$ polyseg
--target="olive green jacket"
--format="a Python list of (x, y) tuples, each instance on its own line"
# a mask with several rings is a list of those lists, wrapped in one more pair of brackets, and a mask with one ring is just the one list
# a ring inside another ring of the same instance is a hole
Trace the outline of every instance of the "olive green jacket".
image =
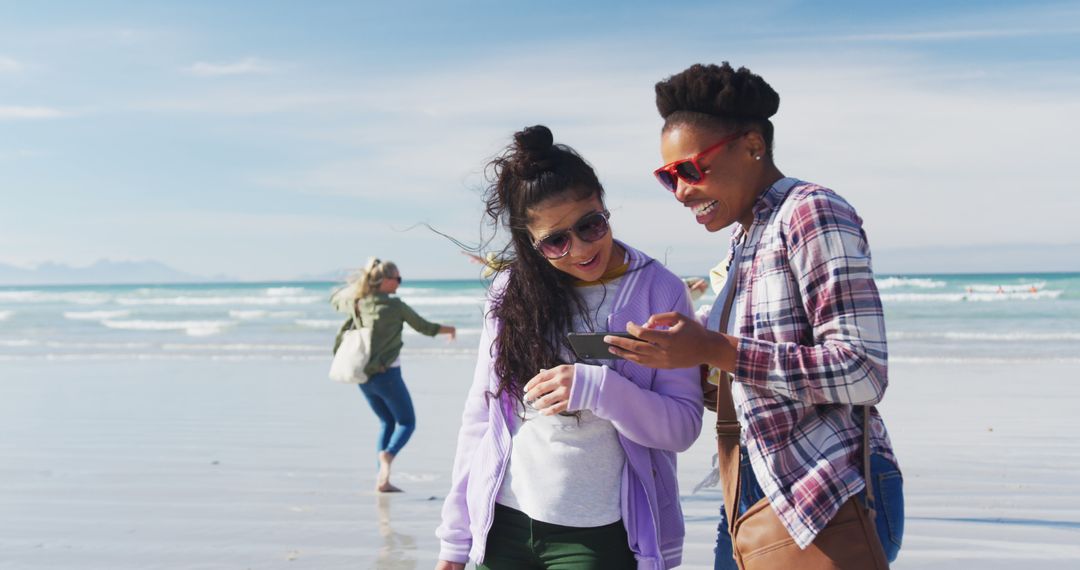
[[(372, 328), (371, 355), (365, 371), (369, 376), (383, 372), (398, 358), (403, 345), (402, 334), (404, 322), (423, 335), (434, 336), (439, 332), (441, 325), (427, 321), (399, 298), (383, 293), (376, 293), (370, 296), (359, 299), (356, 304), (361, 326)], [(353, 317), (349, 317), (342, 326), (335, 339), (334, 352), (339, 348), (344, 332), (357, 327)]]

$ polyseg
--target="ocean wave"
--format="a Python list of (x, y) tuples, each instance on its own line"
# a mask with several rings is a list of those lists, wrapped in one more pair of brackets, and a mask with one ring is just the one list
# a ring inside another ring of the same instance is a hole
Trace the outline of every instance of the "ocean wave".
[(303, 312), (297, 311), (282, 311), (252, 310), (230, 310), (228, 315), (232, 318), (242, 320), (253, 320), (267, 318), (295, 318), (303, 315)]
[(485, 298), (481, 296), (435, 296), (431, 297), (415, 297), (403, 298), (404, 301), (411, 306), (447, 306), (451, 305), (462, 306), (483, 306), (485, 302)]
[[(293, 322), (298, 325), (305, 328), (324, 330), (337, 330), (344, 324), (344, 318), (335, 320), (321, 319), (298, 319)], [(459, 327), (455, 330), (458, 336), (466, 336), (479, 335), (483, 330), (479, 328), (463, 328)], [(403, 330), (403, 336), (426, 336), (406, 326)]]
[(1028, 293), (1037, 292), (1046, 287), (1046, 281), (1040, 281), (1022, 284), (973, 284), (966, 287), (969, 292), (998, 294), (1003, 293)]
[(947, 283), (943, 281), (925, 278), (888, 277), (876, 280), (877, 289), (884, 290), (903, 287), (909, 287), (929, 289), (946, 287)]
[(136, 320), (121, 321), (117, 320), (106, 320), (101, 323), (108, 328), (127, 330), (154, 331), (167, 331), (182, 330), (190, 336), (208, 336), (221, 333), (226, 328), (236, 324), (235, 321), (158, 321)]
[(258, 354), (250, 355), (238, 355), (228, 354), (224, 355), (217, 354), (208, 356), (210, 360), (216, 361), (235, 362), (261, 360), (300, 361), (325, 361), (329, 362), (329, 357), (321, 355), (281, 354), (270, 354), (262, 355)]
[[(482, 332), (482, 328), (468, 328), (456, 327), (456, 334), (458, 337), (467, 336), (477, 336)], [(403, 328), (403, 335), (408, 336), (426, 336), (407, 327)]]
[(910, 356), (889, 356), (889, 364), (983, 364), (998, 365), (1021, 364), (1027, 365), (1048, 363), (1053, 364), (1080, 364), (1080, 358), (1072, 357), (1049, 358), (1041, 357), (1026, 357), (1011, 358), (989, 357), (932, 357)]
[(3, 321), (9, 319), (14, 313), (14, 311), (0, 311), (0, 321)]
[(111, 296), (102, 293), (86, 292), (51, 292), (31, 290), (18, 290), (16, 291), (0, 291), (0, 301), (20, 303), (38, 303), (61, 302), (82, 305), (93, 305), (104, 304), (110, 300)]
[(985, 293), (896, 293), (882, 294), (880, 299), (884, 302), (923, 302), (938, 303), (947, 302), (951, 303), (962, 302), (991, 302), (1014, 301), (1028, 301), (1054, 299), (1059, 298), (1063, 292), (1059, 290), (1041, 290), (1033, 293), (1028, 291), (1023, 292)]
[(400, 296), (437, 296), (446, 293), (445, 289), (415, 287), (401, 286), (398, 290), (397, 294)]
[(73, 320), (104, 320), (122, 318), (129, 316), (132, 311), (126, 310), (117, 310), (113, 311), (95, 311), (73, 312), (64, 312), (63, 314), (66, 319)]
[(129, 350), (134, 349), (150, 348), (154, 346), (152, 343), (142, 342), (116, 342), (112, 343), (90, 342), (69, 342), (47, 341), (42, 344), (48, 348), (56, 348), (73, 350), (100, 349), (112, 350), (119, 349), (125, 349)]
[(406, 357), (452, 357), (456, 359), (465, 358), (476, 358), (476, 346), (451, 348), (411, 348), (407, 345), (402, 349), (401, 354)]
[(33, 340), (25, 339), (16, 339), (14, 340), (0, 340), (0, 347), (12, 347), (10, 348), (23, 347), (34, 346), (38, 344), (38, 342)]
[(0, 362), (15, 362), (36, 361), (59, 362), (103, 362), (150, 361), (186, 361), (203, 360), (233, 362), (256, 361), (313, 361), (326, 360), (326, 356), (287, 354), (253, 354), (249, 355), (227, 354), (220, 355), (198, 354), (168, 353), (47, 353), (45, 354), (28, 354), (0, 355)]
[(41, 354), (0, 355), (0, 362), (7, 361), (52, 361), (69, 362), (92, 361), (149, 361), (172, 360), (191, 360), (195, 357), (184, 355), (172, 355), (156, 353), (64, 353), (60, 354), (49, 353)]
[(314, 319), (299, 319), (294, 322), (300, 326), (305, 328), (322, 329), (338, 329), (344, 324), (344, 319), (336, 320)]
[(1018, 332), (998, 333), (950, 331), (938, 332), (918, 332), (898, 331), (887, 334), (890, 340), (925, 339), (965, 340), (984, 341), (1080, 341), (1080, 332)]
[[(118, 343), (98, 346), (81, 345), (77, 346), (58, 346), (54, 348), (92, 348), (107, 349), (103, 352), (61, 352), (0, 354), (0, 362), (21, 361), (56, 361), (65, 362), (98, 361), (120, 362), (127, 361), (187, 361), (204, 360), (230, 362), (259, 361), (289, 361), (330, 362), (328, 346), (298, 345), (214, 344), (185, 344), (181, 343), (163, 344), (161, 351), (151, 350), (131, 352), (141, 347), (132, 343), (125, 352), (110, 350), (126, 347)], [(431, 348), (413, 349), (405, 348), (402, 352), (403, 358), (420, 360), (440, 359), (466, 360), (475, 358), (475, 347), (435, 349)]]
[(234, 352), (272, 352), (276, 351), (287, 352), (320, 352), (329, 354), (329, 347), (322, 345), (307, 345), (235, 343), (221, 344), (202, 344), (172, 343), (162, 345), (162, 350), (173, 352), (180, 351), (195, 351), (202, 352), (211, 351)]
[(278, 296), (274, 297), (246, 296), (222, 296), (210, 297), (188, 296), (175, 296), (173, 297), (147, 298), (123, 297), (117, 298), (116, 302), (121, 305), (130, 306), (153, 305), (198, 306), (216, 306), (233, 305), (256, 306), (307, 305), (325, 301), (321, 296)]
[(306, 290), (302, 287), (272, 287), (265, 290), (266, 295), (273, 297), (292, 296), (298, 296), (303, 294)]

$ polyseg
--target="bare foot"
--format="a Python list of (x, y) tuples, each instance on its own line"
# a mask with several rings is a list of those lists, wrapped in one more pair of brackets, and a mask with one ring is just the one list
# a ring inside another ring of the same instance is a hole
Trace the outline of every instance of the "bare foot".
[(394, 455), (386, 451), (379, 452), (379, 470), (376, 482), (376, 491), (384, 493), (398, 492), (402, 492), (402, 490), (391, 484), (389, 480), (390, 476), (390, 470)]
[(399, 493), (404, 491), (388, 482), (377, 486), (376, 491), (380, 493)]

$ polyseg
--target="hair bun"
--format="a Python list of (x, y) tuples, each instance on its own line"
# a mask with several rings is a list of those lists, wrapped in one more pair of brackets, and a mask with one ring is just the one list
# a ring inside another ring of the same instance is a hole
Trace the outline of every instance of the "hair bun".
[(535, 156), (539, 157), (547, 154), (553, 146), (553, 135), (549, 128), (543, 125), (536, 125), (528, 127), (514, 134), (514, 139), (518, 150), (523, 154), (530, 157)]
[(767, 120), (778, 111), (780, 99), (776, 91), (762, 78), (744, 67), (733, 69), (728, 62), (723, 62), (721, 66), (696, 64), (678, 74), (656, 84), (657, 108), (663, 118), (680, 111), (696, 112), (721, 117), (745, 119)]
[(523, 129), (514, 134), (516, 161), (515, 171), (518, 175), (527, 178), (533, 178), (552, 167), (554, 158), (553, 154), (554, 142), (553, 135), (549, 128), (543, 125), (535, 125)]

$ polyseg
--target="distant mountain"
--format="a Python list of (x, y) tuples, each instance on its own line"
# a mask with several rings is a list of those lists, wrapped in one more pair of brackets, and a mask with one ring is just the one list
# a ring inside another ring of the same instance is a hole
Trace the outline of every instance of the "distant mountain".
[(353, 273), (354, 269), (339, 269), (341, 270), (331, 271), (315, 274), (305, 274), (295, 277), (292, 281), (305, 282), (343, 282)]
[(47, 262), (30, 269), (0, 264), (0, 285), (117, 284), (134, 283), (145, 284), (208, 281), (205, 277), (194, 275), (177, 270), (159, 262), (150, 260), (142, 261), (120, 261), (100, 260), (90, 265), (83, 267), (75, 267), (59, 263)]

